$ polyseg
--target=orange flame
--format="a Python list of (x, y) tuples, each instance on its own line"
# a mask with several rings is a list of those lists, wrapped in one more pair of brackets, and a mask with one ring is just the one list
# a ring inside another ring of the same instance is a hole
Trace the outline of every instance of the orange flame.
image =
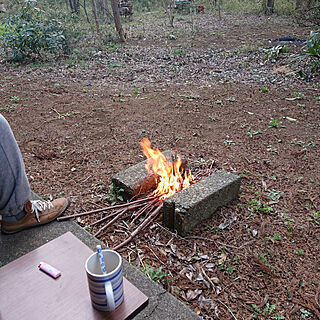
[(149, 140), (145, 138), (140, 143), (144, 154), (147, 158), (146, 168), (149, 174), (154, 174), (157, 178), (157, 187), (154, 193), (155, 196), (159, 196), (159, 199), (162, 200), (171, 196), (177, 191), (187, 189), (193, 182), (194, 184), (194, 179), (190, 170), (189, 170), (188, 174), (185, 170), (183, 177), (180, 171), (182, 162), (180, 157), (173, 163), (163, 155), (159, 149), (152, 149), (151, 144)]

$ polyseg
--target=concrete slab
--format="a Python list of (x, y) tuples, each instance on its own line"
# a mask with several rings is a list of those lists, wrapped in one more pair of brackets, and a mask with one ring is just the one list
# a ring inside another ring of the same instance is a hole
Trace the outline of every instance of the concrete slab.
[(218, 208), (227, 204), (238, 196), (240, 185), (240, 177), (227, 171), (221, 170), (200, 181), (186, 189), (175, 194), (171, 197), (164, 200), (163, 213), (164, 218), (163, 220), (165, 225), (176, 230), (181, 235), (185, 235), (189, 232), (196, 226), (204, 220), (210, 217)]
[[(65, 222), (53, 222), (49, 224), (26, 230), (20, 232), (12, 235), (5, 235), (0, 232), (0, 267), (35, 249), (65, 233), (70, 231), (84, 243), (94, 251), (98, 243), (104, 247), (106, 246), (74, 222), (72, 221)], [(170, 294), (154, 281), (152, 281), (136, 268), (131, 265), (126, 261), (124, 261), (124, 273), (125, 277), (145, 294), (149, 297), (149, 305), (133, 319), (139, 319), (170, 320), (174, 319), (181, 320), (198, 320), (202, 319), (186, 306)]]

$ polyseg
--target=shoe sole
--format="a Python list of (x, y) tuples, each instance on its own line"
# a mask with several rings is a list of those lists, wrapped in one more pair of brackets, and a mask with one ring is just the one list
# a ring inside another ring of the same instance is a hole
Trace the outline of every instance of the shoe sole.
[(68, 198), (66, 198), (66, 203), (62, 208), (59, 214), (60, 215), (58, 215), (52, 219), (43, 223), (41, 223), (41, 222), (36, 225), (31, 226), (22, 228), (12, 231), (8, 231), (1, 229), (1, 232), (4, 234), (13, 234), (19, 232), (23, 230), (29, 229), (40, 226), (46, 224), (47, 224), (53, 221), (63, 214), (66, 209), (67, 209), (70, 204), (70, 199)]

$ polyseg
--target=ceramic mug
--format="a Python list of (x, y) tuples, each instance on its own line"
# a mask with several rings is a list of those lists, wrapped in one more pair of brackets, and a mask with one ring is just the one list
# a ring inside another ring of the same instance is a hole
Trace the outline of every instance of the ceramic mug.
[(85, 265), (91, 300), (93, 307), (102, 311), (111, 311), (117, 308), (123, 302), (123, 286), (122, 263), (121, 256), (116, 251), (110, 250), (102, 250), (102, 252), (106, 268), (106, 274), (103, 274), (101, 268), (99, 258), (97, 252), (93, 253), (86, 261)]

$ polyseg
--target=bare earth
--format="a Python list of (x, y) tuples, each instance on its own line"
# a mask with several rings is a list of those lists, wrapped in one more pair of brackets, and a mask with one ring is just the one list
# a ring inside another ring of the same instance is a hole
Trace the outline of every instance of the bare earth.
[[(320, 319), (320, 213), (320, 139), (319, 135), (320, 125), (319, 77), (310, 82), (298, 79), (293, 73), (298, 64), (290, 63), (290, 56), (302, 48), (292, 46), (290, 52), (281, 54), (275, 62), (267, 61), (261, 48), (268, 48), (268, 40), (290, 35), (306, 39), (311, 29), (294, 26), (288, 18), (224, 15), (221, 23), (207, 14), (196, 16), (193, 21), (186, 15), (177, 19), (175, 29), (170, 29), (164, 20), (156, 19), (155, 15), (149, 14), (144, 22), (134, 27), (131, 21), (126, 26), (130, 39), (125, 46), (109, 46), (85, 64), (75, 65), (60, 64), (56, 66), (13, 66), (3, 62), (0, 66), (0, 111), (11, 125), (25, 160), (26, 170), (33, 190), (49, 199), (61, 196), (71, 196), (72, 204), (66, 215), (108, 206), (109, 185), (114, 174), (144, 159), (139, 143), (146, 136), (160, 150), (176, 148), (189, 159), (191, 167), (210, 167), (227, 170), (243, 176), (240, 198), (232, 204), (219, 210), (185, 239), (162, 227), (160, 220), (142, 233), (127, 247), (121, 250), (122, 256), (145, 270), (147, 265), (162, 269), (166, 274), (160, 281), (166, 289), (205, 319), (305, 319)], [(136, 226), (129, 229), (122, 220), (99, 237), (112, 248), (123, 241)], [(80, 225), (85, 226), (101, 217), (101, 214), (76, 219)], [(229, 227), (222, 229), (218, 226), (234, 217), (238, 218)]]

